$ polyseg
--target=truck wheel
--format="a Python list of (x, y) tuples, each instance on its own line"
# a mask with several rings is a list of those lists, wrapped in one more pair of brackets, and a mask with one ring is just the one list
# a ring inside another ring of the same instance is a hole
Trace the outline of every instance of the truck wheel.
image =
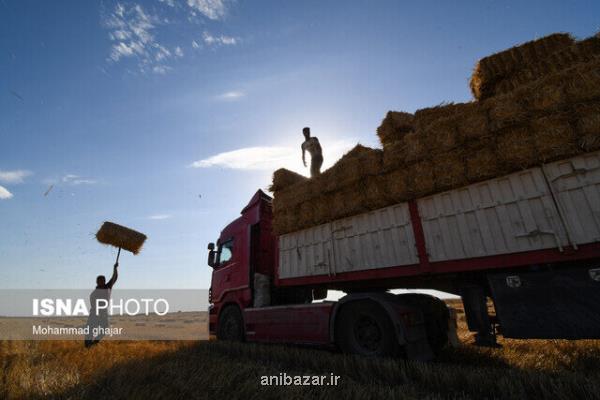
[(356, 301), (344, 305), (341, 310), (336, 322), (336, 341), (341, 350), (346, 353), (358, 354), (365, 356), (395, 356), (398, 352), (399, 346), (393, 325), (385, 311), (373, 301)]
[(236, 341), (243, 341), (244, 337), (243, 321), (241, 313), (238, 307), (233, 305), (231, 305), (226, 307), (221, 313), (219, 319), (219, 324), (217, 332), (217, 340)]
[(397, 297), (401, 304), (411, 306), (420, 309), (424, 316), (428, 341), (433, 351), (436, 355), (449, 343), (449, 323), (450, 313), (445, 303), (436, 297), (424, 294), (414, 293), (397, 295)]

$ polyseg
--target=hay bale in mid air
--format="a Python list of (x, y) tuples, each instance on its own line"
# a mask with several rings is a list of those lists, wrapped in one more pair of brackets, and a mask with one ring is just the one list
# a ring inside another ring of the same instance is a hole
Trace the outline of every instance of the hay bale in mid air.
[(600, 149), (600, 102), (595, 102), (593, 103), (576, 105), (574, 109), (574, 116), (576, 128), (576, 134), (579, 148), (586, 152), (598, 150)]
[(388, 111), (380, 126), (377, 129), (377, 134), (383, 147), (386, 147), (401, 139), (405, 134), (414, 130), (414, 115), (410, 113), (393, 111)]
[(544, 162), (548, 162), (576, 155), (579, 151), (575, 134), (570, 125), (567, 116), (563, 114), (552, 114), (552, 115), (535, 119), (532, 124), (534, 143), (538, 151), (540, 161)]
[(105, 221), (96, 234), (96, 239), (101, 243), (124, 249), (133, 253), (134, 254), (138, 254), (146, 239), (147, 239), (146, 235), (129, 228), (111, 222)]
[(498, 134), (497, 139), (497, 154), (499, 161), (506, 167), (507, 172), (511, 172), (528, 168), (538, 163), (539, 157), (537, 150), (535, 146), (531, 129), (528, 125), (522, 125), (509, 128)]
[(277, 170), (273, 173), (273, 177), (272, 184), (269, 188), (269, 191), (274, 192), (282, 190), (290, 186), (294, 185), (298, 183), (304, 182), (309, 178), (283, 168)]

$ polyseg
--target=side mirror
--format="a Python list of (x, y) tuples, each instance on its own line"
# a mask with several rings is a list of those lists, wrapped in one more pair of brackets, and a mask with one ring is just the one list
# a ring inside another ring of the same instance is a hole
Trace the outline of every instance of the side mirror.
[(215, 244), (211, 242), (211, 243), (208, 244), (208, 249), (209, 251), (208, 256), (208, 260), (207, 262), (210, 267), (213, 268), (216, 266), (216, 251), (214, 251), (215, 245)]

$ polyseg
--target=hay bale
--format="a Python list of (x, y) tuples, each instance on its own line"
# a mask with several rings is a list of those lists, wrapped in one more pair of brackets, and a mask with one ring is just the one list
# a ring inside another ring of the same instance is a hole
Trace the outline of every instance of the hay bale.
[(406, 162), (408, 147), (405, 138), (388, 145), (384, 148), (383, 155), (383, 170), (388, 171), (403, 167)]
[(566, 115), (562, 114), (553, 114), (553, 115), (535, 119), (532, 124), (534, 143), (538, 151), (540, 161), (544, 162), (548, 162), (572, 156), (578, 154), (580, 151), (577, 145), (577, 140), (574, 132), (570, 125)]
[(499, 133), (497, 137), (497, 155), (498, 159), (506, 169), (506, 173), (528, 168), (538, 163), (539, 157), (538, 153), (536, 149), (530, 127), (526, 125), (517, 126), (511, 127)]
[(376, 149), (372, 149), (359, 144), (341, 157), (336, 164), (322, 174), (323, 191), (330, 192), (336, 191), (343, 187), (350, 185), (364, 177), (380, 174), (382, 170), (383, 158), (383, 151)]
[(569, 34), (557, 33), (542, 38), (519, 45), (503, 51), (483, 58), (476, 63), (470, 82), (471, 91), (477, 100), (483, 100), (496, 94), (496, 85), (500, 81), (516, 71), (548, 57), (553, 53), (571, 46), (574, 44), (574, 40)]
[(599, 101), (594, 103), (576, 105), (574, 109), (575, 129), (579, 148), (586, 152), (598, 150), (600, 149), (600, 105)]
[(589, 62), (578, 65), (565, 71), (562, 75), (564, 79), (563, 83), (566, 100), (570, 103), (584, 102), (600, 98), (600, 58), (595, 58)]
[(498, 159), (496, 145), (494, 140), (487, 140), (475, 143), (469, 146), (465, 149), (466, 171), (466, 177), (469, 183), (474, 183), (499, 176), (504, 172)]
[(411, 197), (421, 197), (430, 194), (435, 191), (434, 168), (434, 164), (428, 160), (425, 160), (409, 165), (407, 169), (408, 173), (408, 190)]
[(438, 106), (420, 109), (415, 112), (414, 122), (416, 131), (421, 133), (427, 130), (431, 124), (439, 120), (455, 117), (457, 115), (463, 114), (470, 106), (471, 103), (443, 103)]
[(296, 173), (283, 168), (274, 171), (272, 184), (269, 188), (269, 191), (274, 192), (282, 190), (290, 186), (306, 181), (308, 178)]
[(521, 123), (529, 118), (529, 113), (526, 108), (522, 103), (527, 94), (525, 89), (518, 89), (508, 94), (494, 97), (486, 100), (484, 103), (484, 107), (488, 110), (489, 120), (489, 127), (492, 132), (498, 131), (507, 127), (516, 125)]
[(385, 176), (383, 175), (370, 177), (363, 180), (361, 187), (360, 187), (363, 193), (363, 205), (368, 210), (373, 210), (385, 207), (391, 204), (393, 204), (394, 200), (391, 196), (388, 189), (388, 183)]
[(519, 100), (519, 104), (523, 104), (528, 111), (536, 112), (543, 111), (553, 111), (563, 106), (567, 101), (564, 88), (564, 73), (550, 75), (543, 79), (535, 82), (525, 87), (524, 90), (516, 92), (516, 96), (524, 96)]
[(408, 185), (408, 171), (405, 169), (398, 169), (387, 174), (383, 176), (388, 197), (391, 201), (390, 205), (391, 204), (406, 201), (410, 199), (410, 193)]
[(96, 234), (96, 239), (101, 243), (114, 246), (131, 252), (134, 254), (138, 254), (146, 239), (147, 239), (146, 235), (129, 228), (107, 221), (103, 223), (103, 224)]
[(467, 182), (464, 155), (462, 149), (455, 149), (455, 150), (435, 156), (433, 160), (434, 166), (434, 172), (435, 190), (440, 191), (448, 190), (464, 186)]
[(383, 166), (382, 171), (386, 172), (405, 167), (406, 164), (413, 163), (422, 160), (427, 156), (428, 152), (424, 144), (424, 135), (413, 132), (407, 134), (400, 140), (386, 147), (383, 152)]
[(357, 182), (352, 186), (346, 187), (333, 194), (333, 202), (332, 200), (333, 209), (331, 209), (330, 220), (347, 217), (369, 211), (365, 204), (364, 196), (364, 192), (361, 187), (363, 182)]
[(458, 133), (458, 117), (455, 115), (449, 117), (441, 118), (431, 122), (420, 134), (421, 134), (420, 138), (425, 148), (431, 154), (439, 154), (450, 150), (460, 145), (461, 144)]
[(379, 127), (377, 129), (377, 134), (383, 147), (390, 145), (401, 139), (405, 134), (414, 130), (414, 114), (403, 112), (389, 111)]
[(312, 203), (314, 209), (313, 214), (314, 221), (316, 225), (326, 223), (336, 219), (336, 210), (334, 205), (334, 201), (335, 193), (328, 193), (330, 194), (325, 194), (315, 199)]
[(487, 110), (481, 103), (474, 102), (470, 103), (466, 103), (469, 105), (463, 109), (463, 113), (459, 115), (457, 127), (458, 137), (461, 142), (479, 139), (491, 135), (488, 122)]
[(280, 235), (284, 234), (298, 230), (297, 208), (286, 210), (281, 210), (274, 214), (273, 224), (272, 225), (273, 231), (276, 235)]

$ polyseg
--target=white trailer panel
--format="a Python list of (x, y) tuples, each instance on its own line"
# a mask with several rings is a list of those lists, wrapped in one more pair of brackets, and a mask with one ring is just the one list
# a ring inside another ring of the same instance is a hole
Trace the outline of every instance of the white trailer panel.
[[(430, 262), (464, 259), (555, 248), (562, 250), (566, 246), (600, 241), (600, 151), (553, 163), (423, 198), (417, 201)], [(334, 275), (338, 273), (418, 264), (419, 260), (407, 202), (279, 236), (279, 279), (319, 275)]]

